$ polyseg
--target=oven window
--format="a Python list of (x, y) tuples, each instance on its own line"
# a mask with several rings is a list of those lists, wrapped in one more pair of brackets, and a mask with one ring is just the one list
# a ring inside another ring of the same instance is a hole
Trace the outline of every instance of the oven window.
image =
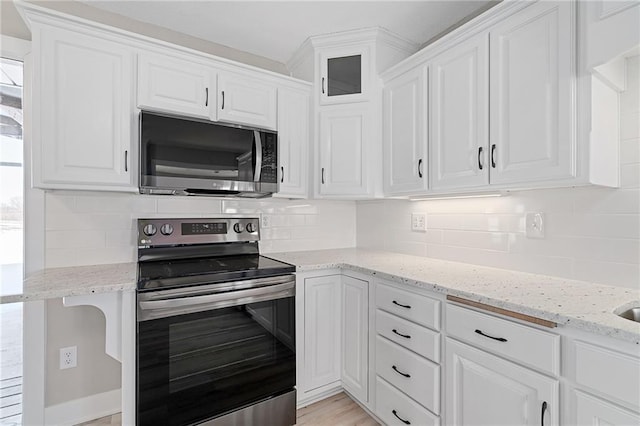
[(148, 321), (139, 323), (138, 421), (140, 425), (152, 424), (185, 425), (215, 417), (275, 395), (287, 392), (295, 387), (295, 354), (294, 297)]

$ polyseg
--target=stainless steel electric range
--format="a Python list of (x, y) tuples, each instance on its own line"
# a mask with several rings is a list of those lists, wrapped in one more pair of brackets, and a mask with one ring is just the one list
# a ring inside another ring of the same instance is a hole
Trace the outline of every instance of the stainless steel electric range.
[(215, 218), (211, 219), (138, 219), (137, 360), (137, 395), (136, 412), (138, 425), (255, 425), (286, 426), (295, 424), (296, 393), (294, 388), (296, 365), (295, 342), (295, 267), (258, 254), (259, 220), (255, 218)]

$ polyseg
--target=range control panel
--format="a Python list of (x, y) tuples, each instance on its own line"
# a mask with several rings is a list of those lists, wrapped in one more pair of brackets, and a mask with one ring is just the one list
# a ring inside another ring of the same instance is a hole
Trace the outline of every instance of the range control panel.
[(137, 219), (137, 240), (139, 248), (172, 245), (194, 244), (259, 241), (259, 218), (205, 218), (183, 219), (164, 219), (155, 218), (151, 219)]

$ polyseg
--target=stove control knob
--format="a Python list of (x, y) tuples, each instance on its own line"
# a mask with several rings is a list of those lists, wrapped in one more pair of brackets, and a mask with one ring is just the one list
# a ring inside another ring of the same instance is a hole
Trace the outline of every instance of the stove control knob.
[(143, 233), (148, 236), (152, 236), (156, 234), (157, 230), (156, 226), (153, 224), (146, 224), (143, 229)]
[(247, 232), (252, 233), (256, 231), (256, 227), (255, 224), (251, 223), (248, 223), (246, 226), (246, 228)]
[(172, 234), (174, 229), (172, 225), (167, 223), (161, 226), (160, 230), (163, 235), (170, 235)]
[[(243, 226), (239, 223), (235, 223), (233, 227), (234, 231), (237, 233), (241, 233), (243, 230)], [(247, 225), (247, 229), (248, 231), (248, 227)]]

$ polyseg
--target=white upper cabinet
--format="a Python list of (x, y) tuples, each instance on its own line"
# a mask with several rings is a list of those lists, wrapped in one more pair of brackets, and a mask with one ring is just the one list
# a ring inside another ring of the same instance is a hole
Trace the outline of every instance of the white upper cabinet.
[(138, 61), (138, 106), (142, 109), (147, 109), (215, 120), (216, 108), (215, 71), (209, 67), (196, 63), (169, 56), (144, 53), (139, 55)]
[(233, 74), (221, 71), (218, 75), (218, 99), (217, 116), (218, 120), (232, 123), (243, 124), (260, 128), (275, 130), (277, 125), (277, 91), (276, 86), (261, 80), (239, 74)]
[(278, 136), (279, 144), (278, 161), (279, 192), (275, 196), (294, 198), (306, 198), (308, 194), (309, 163), (308, 154), (310, 135), (309, 123), (310, 119), (310, 95), (308, 90), (303, 91), (285, 88), (281, 88), (278, 93)]
[(320, 91), (320, 104), (325, 105), (332, 104), (364, 101), (368, 99), (371, 74), (369, 60), (370, 55), (368, 46), (362, 45), (353, 47), (341, 47), (328, 49), (320, 51), (320, 79), (319, 83)]
[(427, 67), (419, 67), (390, 81), (385, 86), (383, 92), (383, 157), (384, 191), (385, 195), (399, 195), (418, 192), (426, 190), (428, 182), (427, 173), (427, 116), (426, 93)]
[(33, 186), (44, 188), (110, 190), (132, 190), (136, 185), (135, 171), (136, 123), (133, 108), (134, 52), (124, 44), (111, 41), (106, 38), (32, 22), (34, 53), (33, 98)]
[(489, 45), (487, 33), (475, 36), (435, 57), (431, 62), (430, 95), (430, 165), (431, 187), (438, 190), (442, 189), (475, 187), (489, 184), (488, 144), (489, 104)]
[(371, 126), (370, 111), (367, 105), (361, 106), (346, 105), (325, 110), (320, 113), (320, 160), (319, 165), (320, 171), (319, 195), (366, 195), (369, 189), (368, 180), (368, 161)]
[(539, 2), (527, 7), (493, 26), (490, 32), (490, 138), (489, 160), (491, 167), (491, 183), (516, 183), (567, 178), (574, 176), (574, 162), (576, 154), (573, 105), (575, 49), (574, 2)]

